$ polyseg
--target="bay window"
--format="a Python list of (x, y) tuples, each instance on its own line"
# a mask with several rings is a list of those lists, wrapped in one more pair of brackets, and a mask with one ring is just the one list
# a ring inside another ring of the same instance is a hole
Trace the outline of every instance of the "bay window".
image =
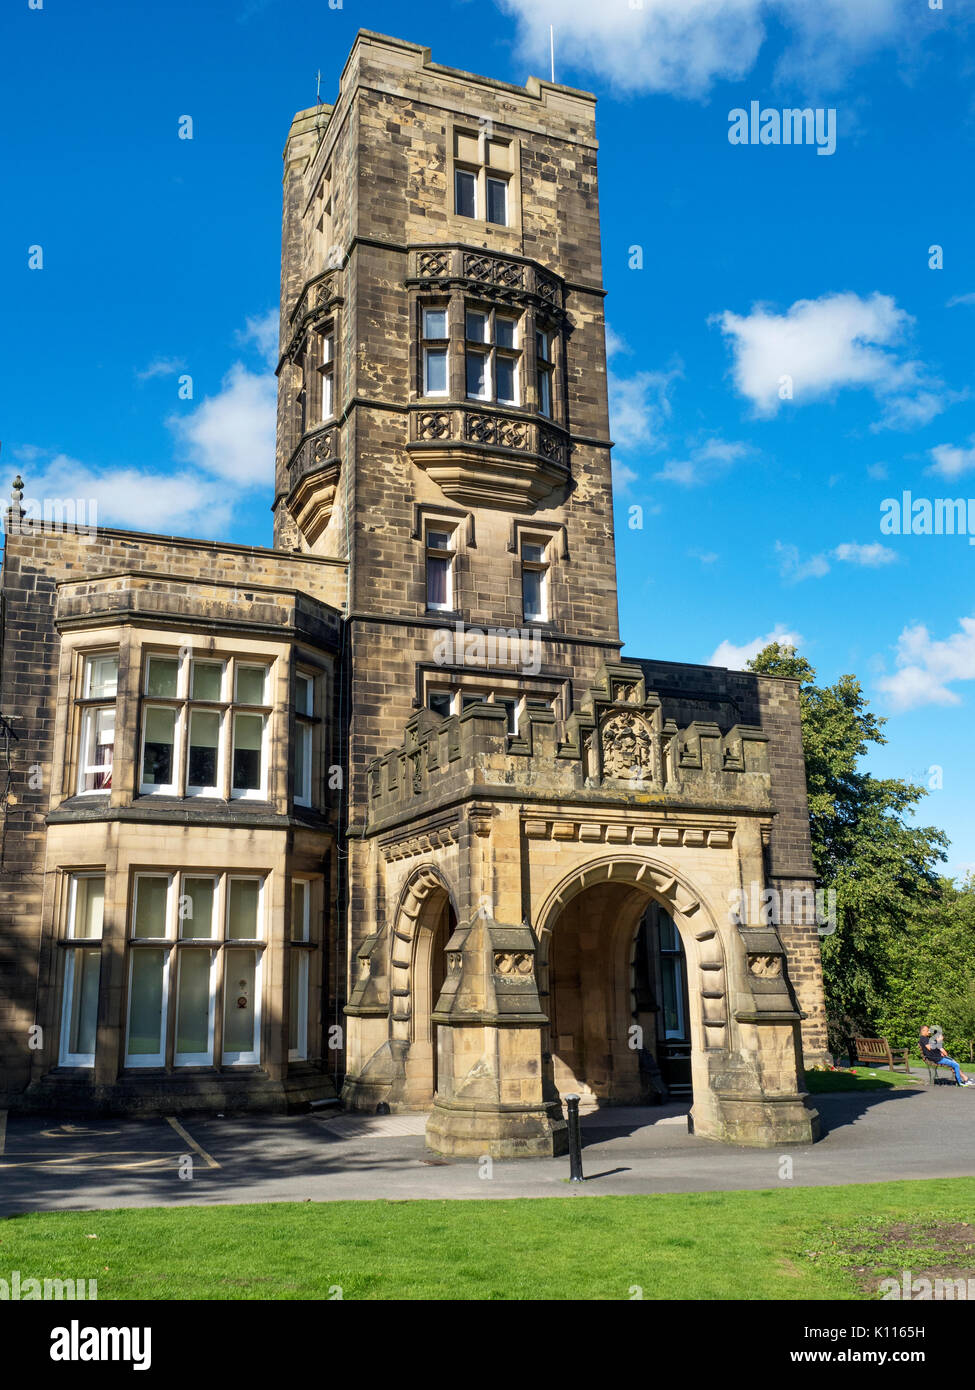
[(147, 657), (144, 686), (140, 764), (140, 791), (147, 795), (267, 798), (267, 732), (269, 716), (269, 665), (236, 658), (217, 659), (151, 654)]
[(77, 874), (71, 876), (68, 886), (68, 906), (59, 1062), (62, 1066), (94, 1067), (95, 1054), (106, 877), (102, 874)]
[(309, 993), (310, 963), (310, 924), (311, 884), (308, 880), (294, 879), (292, 883), (291, 906), (291, 932), (289, 986), (289, 1027), (288, 1050), (289, 1060), (305, 1060), (308, 1056)]
[(78, 793), (105, 792), (111, 790), (115, 734), (115, 704), (118, 676), (118, 654), (113, 653), (85, 656), (81, 685), (81, 728), (76, 789)]
[(546, 331), (536, 330), (536, 357), (538, 388), (538, 408), (540, 413), (549, 417), (553, 416), (553, 391), (552, 334)]
[(313, 804), (314, 770), (315, 697), (315, 679), (310, 673), (297, 672), (295, 681), (294, 801), (298, 804), (309, 807)]
[(427, 307), (422, 310), (422, 374), (422, 393), (426, 396), (445, 396), (449, 395), (448, 356), (449, 339), (447, 308), (443, 306)]
[(468, 308), (466, 312), (466, 391), (469, 398), (513, 405), (519, 404), (519, 325), (517, 319), (490, 309)]
[(127, 1067), (164, 1067), (171, 1056), (174, 1067), (214, 1065), (216, 1025), (218, 1012), (222, 1023), (221, 1061), (224, 1065), (255, 1064), (260, 1061), (261, 975), (264, 929), (264, 878), (256, 874), (175, 872), (139, 872), (134, 879), (130, 926), (125, 1058)]

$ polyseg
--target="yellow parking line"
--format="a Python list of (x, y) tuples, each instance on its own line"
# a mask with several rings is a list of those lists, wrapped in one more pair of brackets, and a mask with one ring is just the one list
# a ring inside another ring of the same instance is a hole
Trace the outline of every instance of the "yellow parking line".
[[(172, 1154), (167, 1156), (127, 1163), (92, 1163), (86, 1166), (92, 1170), (105, 1169), (112, 1171), (122, 1171), (142, 1167), (168, 1165), (172, 1163)], [(3, 1171), (17, 1167), (37, 1168), (73, 1164), (81, 1167), (85, 1166), (76, 1158), (60, 1158), (25, 1162), (5, 1160), (2, 1165)], [(99, 1158), (100, 1154), (85, 1157)]]
[(194, 1140), (174, 1117), (166, 1116), (167, 1120), (174, 1129), (191, 1147), (196, 1152), (202, 1157), (210, 1168), (219, 1168), (220, 1164), (210, 1155)]

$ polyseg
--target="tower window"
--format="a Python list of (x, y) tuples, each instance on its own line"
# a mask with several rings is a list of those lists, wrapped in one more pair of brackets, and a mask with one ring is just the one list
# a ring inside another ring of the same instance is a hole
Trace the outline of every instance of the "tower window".
[(423, 360), (423, 394), (427, 396), (446, 396), (448, 392), (448, 327), (446, 307), (423, 308), (422, 314)]
[(454, 604), (454, 578), (453, 567), (455, 555), (453, 547), (453, 532), (430, 525), (425, 534), (426, 564), (426, 608), (432, 611), (452, 611)]
[(519, 405), (519, 375), (518, 320), (491, 310), (472, 309), (466, 310), (466, 393), (470, 399), (489, 400), (502, 404)]
[(320, 360), (318, 368), (320, 379), (320, 408), (319, 417), (322, 422), (330, 419), (334, 413), (334, 373), (335, 369), (334, 350), (334, 334), (330, 331), (321, 335)]
[(536, 349), (539, 404), (539, 412), (549, 417), (553, 415), (552, 400), (553, 367), (552, 362), (552, 335), (546, 331), (536, 330)]
[(477, 175), (469, 170), (456, 169), (455, 174), (455, 195), (456, 211), (458, 215), (473, 219), (477, 217), (476, 206), (476, 193)]
[(507, 206), (508, 185), (507, 181), (488, 177), (486, 181), (487, 195), (487, 221), (500, 225), (508, 225)]
[(513, 146), (511, 141), (498, 138), (489, 138), (486, 132), (456, 129), (453, 134), (454, 182), (454, 210), (458, 216), (485, 221), (498, 226), (510, 226), (509, 185), (513, 168)]
[(546, 621), (548, 617), (548, 571), (547, 544), (529, 539), (522, 541), (521, 550), (522, 573), (523, 615), (525, 620)]

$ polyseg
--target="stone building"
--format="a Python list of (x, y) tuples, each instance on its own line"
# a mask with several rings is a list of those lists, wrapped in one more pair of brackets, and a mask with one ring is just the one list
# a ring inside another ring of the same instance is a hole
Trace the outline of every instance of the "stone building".
[[(697, 1134), (761, 1146), (809, 1140), (817, 1122), (800, 1089), (802, 1058), (821, 1060), (826, 1040), (796, 683), (668, 661), (622, 659), (618, 628), (594, 111), (591, 95), (531, 78), (524, 89), (440, 66), (417, 45), (360, 32), (342, 74), (337, 101), (298, 113), (285, 143), (278, 422), (273, 548), (263, 549), (102, 529), (91, 535), (33, 525), (15, 490), (5, 556), (2, 709), (10, 729), (0, 888), (0, 1051), (5, 1105), (122, 1111), (290, 1107), (340, 1094), (349, 1107), (429, 1110), (428, 1142), (444, 1153), (514, 1155), (558, 1152), (564, 1142), (563, 1095), (576, 1090), (587, 1104), (624, 1104), (691, 1092)], [(769, 890), (802, 909), (765, 922), (755, 906)]]

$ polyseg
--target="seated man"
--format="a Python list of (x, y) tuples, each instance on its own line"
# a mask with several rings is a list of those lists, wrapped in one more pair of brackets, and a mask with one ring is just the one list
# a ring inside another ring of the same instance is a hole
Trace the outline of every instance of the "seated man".
[(946, 1052), (931, 1035), (931, 1030), (927, 1024), (921, 1027), (919, 1040), (922, 1056), (931, 1066), (947, 1066), (953, 1069), (957, 1084), (972, 1087), (975, 1083), (962, 1072), (958, 1062), (948, 1057)]

